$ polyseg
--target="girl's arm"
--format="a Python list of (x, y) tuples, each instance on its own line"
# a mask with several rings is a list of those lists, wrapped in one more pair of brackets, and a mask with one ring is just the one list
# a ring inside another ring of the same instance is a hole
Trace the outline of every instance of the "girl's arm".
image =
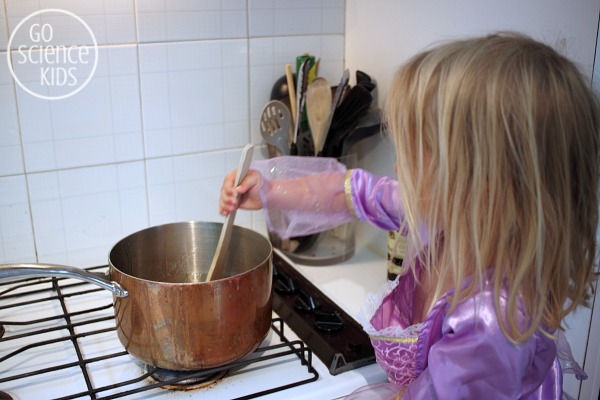
[(362, 170), (348, 170), (345, 165), (332, 158), (281, 157), (252, 163), (252, 170), (237, 188), (232, 188), (234, 173), (228, 174), (221, 189), (220, 212), (225, 216), (237, 205), (245, 209), (265, 209), (266, 221), (270, 231), (276, 233), (283, 239), (296, 236), (301, 236), (323, 231), (357, 219), (365, 220), (383, 229), (389, 230), (398, 228), (401, 214), (397, 182), (387, 177), (379, 177)]

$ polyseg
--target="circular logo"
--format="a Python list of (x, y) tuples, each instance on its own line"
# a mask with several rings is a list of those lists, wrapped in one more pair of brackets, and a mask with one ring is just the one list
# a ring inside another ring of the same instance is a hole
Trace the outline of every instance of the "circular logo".
[(70, 97), (82, 90), (89, 82), (95, 73), (98, 61), (98, 48), (96, 39), (90, 27), (78, 16), (71, 12), (60, 9), (43, 9), (29, 15), (19, 22), (11, 34), (8, 43), (7, 59), (8, 67), (14, 79), (21, 88), (28, 93), (38, 98), (46, 100), (58, 100)]

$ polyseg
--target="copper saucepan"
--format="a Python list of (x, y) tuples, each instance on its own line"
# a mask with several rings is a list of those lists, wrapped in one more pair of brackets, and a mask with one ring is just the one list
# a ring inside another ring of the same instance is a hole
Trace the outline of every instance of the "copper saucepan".
[(135, 233), (119, 241), (109, 253), (109, 280), (78, 268), (40, 264), (8, 264), (0, 266), (0, 280), (37, 276), (71, 277), (88, 281), (113, 292), (118, 337), (128, 352), (141, 361), (161, 368), (173, 370), (198, 370), (227, 364), (240, 358), (257, 348), (269, 331), (272, 313), (272, 248), (268, 239), (254, 231), (237, 226), (233, 227), (225, 278), (204, 283), (223, 224), (206, 222), (184, 222), (151, 227)]

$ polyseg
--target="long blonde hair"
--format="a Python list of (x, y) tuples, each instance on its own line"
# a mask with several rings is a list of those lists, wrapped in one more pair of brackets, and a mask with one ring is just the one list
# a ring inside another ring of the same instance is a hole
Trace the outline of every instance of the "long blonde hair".
[[(570, 61), (548, 46), (516, 33), (498, 34), (448, 43), (415, 56), (397, 72), (391, 85), (385, 111), (389, 130), (395, 139), (398, 158), (397, 167), (409, 230), (423, 220), (432, 241), (422, 259), (426, 272), (437, 279), (435, 299), (441, 295), (444, 282), (451, 281), (455, 289), (450, 308), (472, 294), (476, 287), (489, 279), (493, 285), (498, 319), (505, 335), (516, 343), (526, 339), (539, 329), (548, 334), (561, 327), (562, 318), (586, 300), (594, 275), (598, 211), (600, 110), (589, 84)], [(530, 319), (526, 326), (518, 326), (517, 313), (523, 306)], [(465, 286), (461, 286), (470, 275), (473, 279)], [(506, 290), (506, 299), (501, 298), (502, 287)]]

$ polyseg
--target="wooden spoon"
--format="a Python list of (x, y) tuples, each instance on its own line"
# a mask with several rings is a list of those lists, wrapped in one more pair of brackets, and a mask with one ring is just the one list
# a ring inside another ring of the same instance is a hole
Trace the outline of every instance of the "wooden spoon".
[[(223, 225), (220, 236), (211, 265), (206, 278), (206, 281), (210, 281), (214, 279), (221, 279), (224, 275), (224, 271), (227, 260), (229, 243), (231, 238), (232, 229), (237, 209), (237, 206), (236, 209), (228, 214)], [(233, 187), (236, 188), (247, 174), (252, 159), (253, 149), (253, 144), (248, 144), (243, 148)]]
[(315, 155), (316, 156), (321, 152), (327, 135), (329, 117), (331, 113), (332, 103), (332, 95), (331, 88), (328, 82), (325, 78), (319, 77), (313, 80), (307, 89), (306, 100), (306, 107), (308, 120), (311, 132), (312, 132)]

